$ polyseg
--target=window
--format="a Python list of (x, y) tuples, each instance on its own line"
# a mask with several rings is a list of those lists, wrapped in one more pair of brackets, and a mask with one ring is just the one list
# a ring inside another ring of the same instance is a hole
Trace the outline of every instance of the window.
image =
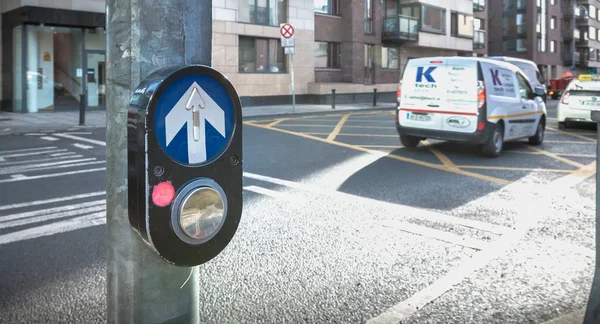
[(239, 37), (239, 72), (252, 73), (280, 73), (285, 72), (285, 60), (284, 50), (280, 43), (280, 39), (267, 39), (244, 37)]
[(530, 97), (533, 92), (531, 87), (529, 83), (521, 74), (517, 74), (517, 77), (519, 85), (519, 92), (522, 98), (526, 99), (530, 98)]
[(451, 35), (454, 36), (473, 37), (473, 18), (474, 17), (459, 13), (453, 12), (451, 14)]
[(371, 44), (364, 44), (364, 67), (365, 71), (364, 80), (364, 84), (373, 84), (374, 82), (374, 59), (375, 61), (374, 50), (375, 46)]
[(364, 0), (364, 30), (365, 34), (371, 34), (374, 32), (373, 29), (373, 0)]
[(422, 30), (427, 31), (434, 32), (445, 33), (445, 25), (446, 11), (440, 8), (423, 5), (422, 8), (422, 20), (421, 24), (422, 26)]
[(523, 38), (521, 38), (516, 40), (516, 51), (519, 52), (527, 52), (527, 40)]
[(340, 15), (340, 0), (314, 0), (314, 6), (315, 12), (320, 13), (331, 15)]
[(594, 6), (590, 5), (589, 8), (588, 13), (589, 11), (589, 17), (595, 19), (596, 19), (597, 15), (595, 14), (597, 14), (597, 10)]
[(597, 60), (596, 59), (596, 50), (594, 48), (590, 48), (589, 51), (589, 59), (593, 61)]
[(248, 23), (262, 25), (278, 26), (282, 23), (286, 22), (286, 18), (287, 0), (239, 0), (238, 5), (238, 21)]
[(398, 48), (394, 48), (382, 47), (382, 60), (381, 67), (384, 69), (398, 69), (399, 67), (399, 58), (398, 54), (399, 52)]
[(550, 28), (554, 30), (555, 28), (556, 30), (556, 17), (553, 16), (550, 21)]
[(555, 5), (555, 0), (550, 0), (550, 4), (553, 5)]
[(315, 55), (315, 68), (323, 68), (340, 69), (340, 44), (338, 43), (316, 42)]
[(550, 51), (553, 53), (555, 53), (556, 45), (556, 40), (555, 42), (554, 40), (550, 42)]
[(483, 20), (479, 18), (475, 18), (474, 21), (474, 29), (477, 30), (485, 30), (485, 20)]
[(596, 28), (590, 26), (589, 29), (588, 33), (589, 37), (589, 39), (595, 40), (597, 35), (597, 31)]

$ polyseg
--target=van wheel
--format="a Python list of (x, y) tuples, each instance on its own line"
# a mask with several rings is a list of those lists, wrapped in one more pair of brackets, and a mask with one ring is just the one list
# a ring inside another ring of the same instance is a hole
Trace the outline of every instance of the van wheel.
[(543, 141), (544, 137), (545, 127), (545, 123), (543, 119), (538, 123), (537, 130), (535, 134), (535, 135), (529, 138), (529, 143), (532, 145), (541, 145)]
[(403, 146), (411, 148), (417, 147), (420, 142), (422, 139), (418, 137), (407, 135), (400, 135), (400, 140)]
[(482, 153), (489, 157), (498, 157), (502, 151), (504, 139), (503, 138), (503, 126), (500, 124), (493, 124), (489, 127), (493, 127), (492, 133), (490, 137), (482, 146)]

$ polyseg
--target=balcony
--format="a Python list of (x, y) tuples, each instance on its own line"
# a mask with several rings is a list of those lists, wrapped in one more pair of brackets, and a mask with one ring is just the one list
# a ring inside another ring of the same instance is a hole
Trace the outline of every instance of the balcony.
[(485, 48), (486, 43), (485, 36), (485, 30), (476, 30), (474, 31), (473, 48), (476, 49), (481, 49)]
[(398, 16), (384, 18), (383, 25), (382, 41), (390, 43), (400, 43), (406, 41), (418, 41), (419, 23), (419, 19), (414, 17), (407, 16), (401, 15), (396, 15)]
[(473, 11), (476, 12), (481, 12), (485, 11), (485, 0), (473, 0)]
[(580, 61), (580, 53), (577, 52), (573, 53), (565, 52), (562, 56), (563, 65), (569, 66), (573, 64), (573, 60), (576, 63)]

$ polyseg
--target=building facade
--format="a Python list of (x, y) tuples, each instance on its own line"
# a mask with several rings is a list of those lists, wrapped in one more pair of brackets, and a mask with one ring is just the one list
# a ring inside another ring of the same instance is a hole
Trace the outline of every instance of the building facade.
[[(488, 50), (488, 7), (485, 0), (213, 0), (213, 45), (212, 66), (227, 76), (237, 89), (244, 106), (291, 103), (292, 81), (291, 76), (292, 58), (284, 52), (280, 38), (280, 23), (291, 23), (295, 28), (294, 83), (297, 103), (330, 103), (332, 90), (336, 91), (336, 102), (370, 102), (376, 89), (380, 100), (393, 100), (404, 67), (410, 58), (436, 55), (485, 56)], [(81, 103), (88, 109), (104, 109), (105, 83), (105, 0), (11, 0), (0, 2), (1, 18), (1, 110), (19, 112), (61, 111), (78, 109)]]
[(580, 73), (597, 73), (600, 66), (600, 1), (594, 0), (563, 0), (563, 22), (565, 27), (563, 30), (563, 64)]

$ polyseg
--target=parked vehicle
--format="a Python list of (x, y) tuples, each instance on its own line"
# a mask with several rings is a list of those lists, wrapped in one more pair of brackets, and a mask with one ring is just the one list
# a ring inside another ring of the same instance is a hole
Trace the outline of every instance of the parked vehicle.
[(428, 57), (409, 60), (403, 73), (398, 93), (398, 103), (396, 128), (404, 147), (415, 147), (423, 140), (428, 138), (480, 144), (483, 154), (494, 158), (500, 155), (504, 142), (526, 138), (534, 145), (540, 145), (544, 138), (546, 119), (546, 106), (541, 97), (546, 93), (541, 86), (534, 87), (521, 69), (514, 65), (500, 61), (474, 57)]
[(507, 62), (511, 64), (515, 65), (521, 69), (529, 79), (530, 83), (535, 87), (540, 87), (544, 89), (544, 94), (542, 98), (545, 103), (547, 100), (547, 89), (546, 82), (540, 72), (536, 63), (530, 60), (522, 59), (513, 57), (503, 56), (492, 56), (487, 58), (489, 59)]
[(578, 122), (586, 122), (591, 123), (591, 110), (600, 110), (600, 75), (591, 75), (581, 75), (576, 79), (572, 80), (567, 86), (557, 107), (558, 124), (560, 128), (567, 128), (569, 123)]

